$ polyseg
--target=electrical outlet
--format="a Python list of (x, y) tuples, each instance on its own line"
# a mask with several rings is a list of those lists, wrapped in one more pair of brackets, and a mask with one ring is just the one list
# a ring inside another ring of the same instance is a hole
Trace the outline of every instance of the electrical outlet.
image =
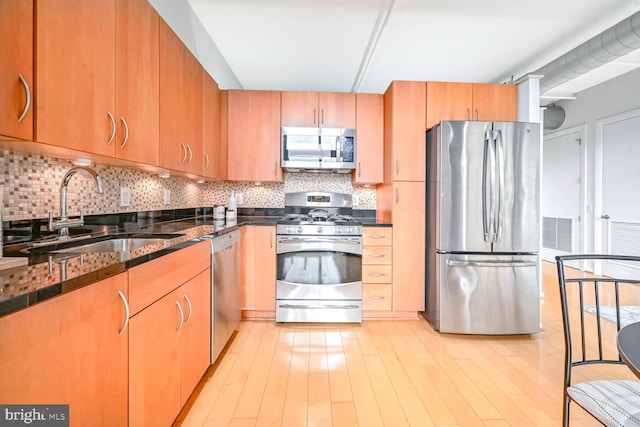
[(352, 195), (352, 204), (354, 207), (359, 205), (359, 195)]
[(171, 189), (165, 189), (164, 192), (164, 203), (165, 205), (169, 205), (171, 203), (170, 190)]
[(131, 202), (131, 196), (130, 189), (127, 187), (120, 187), (120, 206), (122, 207), (126, 207), (130, 206)]
[(243, 205), (243, 193), (237, 193), (235, 194), (236, 200), (236, 205), (239, 206)]

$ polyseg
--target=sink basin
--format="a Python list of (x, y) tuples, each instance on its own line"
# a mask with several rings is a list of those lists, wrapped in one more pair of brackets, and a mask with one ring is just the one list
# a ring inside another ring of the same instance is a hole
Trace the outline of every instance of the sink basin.
[(115, 238), (117, 239), (104, 240), (91, 243), (87, 243), (62, 249), (54, 249), (49, 252), (58, 253), (93, 253), (116, 252), (128, 252), (142, 248), (149, 245), (161, 243), (166, 243), (169, 239), (149, 238)]
[(46, 245), (24, 249), (21, 251), (31, 254), (41, 254), (64, 253), (73, 254), (96, 253), (106, 253), (115, 252), (126, 253), (151, 245), (164, 244), (165, 248), (169, 241), (178, 237), (183, 236), (183, 234), (159, 234), (137, 233), (130, 233), (128, 234), (115, 234), (115, 235), (76, 241), (54, 241)]

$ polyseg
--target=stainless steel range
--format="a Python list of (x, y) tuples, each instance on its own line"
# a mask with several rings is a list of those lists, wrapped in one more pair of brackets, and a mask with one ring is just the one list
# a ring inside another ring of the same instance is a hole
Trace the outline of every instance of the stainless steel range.
[(285, 194), (285, 217), (277, 222), (277, 243), (276, 322), (346, 322), (359, 323), (362, 319), (362, 228), (360, 223), (352, 217), (352, 196), (348, 194), (309, 192)]

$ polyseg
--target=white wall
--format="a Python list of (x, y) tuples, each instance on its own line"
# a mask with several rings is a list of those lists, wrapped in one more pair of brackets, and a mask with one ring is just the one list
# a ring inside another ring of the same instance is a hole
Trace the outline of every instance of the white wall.
[(594, 212), (595, 198), (595, 182), (594, 178), (595, 170), (596, 122), (603, 119), (640, 108), (640, 68), (613, 79), (576, 94), (576, 101), (561, 101), (556, 104), (566, 109), (566, 118), (564, 124), (557, 130), (545, 132), (545, 137), (570, 128), (582, 126), (586, 129), (584, 137), (584, 156), (585, 174), (584, 178), (586, 187), (584, 205), (582, 211), (586, 212), (585, 225), (586, 238), (584, 245), (584, 252), (594, 252), (594, 228), (595, 221), (599, 221), (601, 212)]

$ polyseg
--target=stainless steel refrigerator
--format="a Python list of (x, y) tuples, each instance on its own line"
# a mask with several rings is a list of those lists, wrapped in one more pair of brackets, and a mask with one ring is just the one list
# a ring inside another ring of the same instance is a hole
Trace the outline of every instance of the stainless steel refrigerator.
[(538, 332), (540, 324), (540, 272), (539, 263), (540, 231), (540, 125), (536, 123), (508, 122), (443, 121), (427, 132), (426, 289), (425, 317), (439, 332), (469, 334), (525, 334)]

